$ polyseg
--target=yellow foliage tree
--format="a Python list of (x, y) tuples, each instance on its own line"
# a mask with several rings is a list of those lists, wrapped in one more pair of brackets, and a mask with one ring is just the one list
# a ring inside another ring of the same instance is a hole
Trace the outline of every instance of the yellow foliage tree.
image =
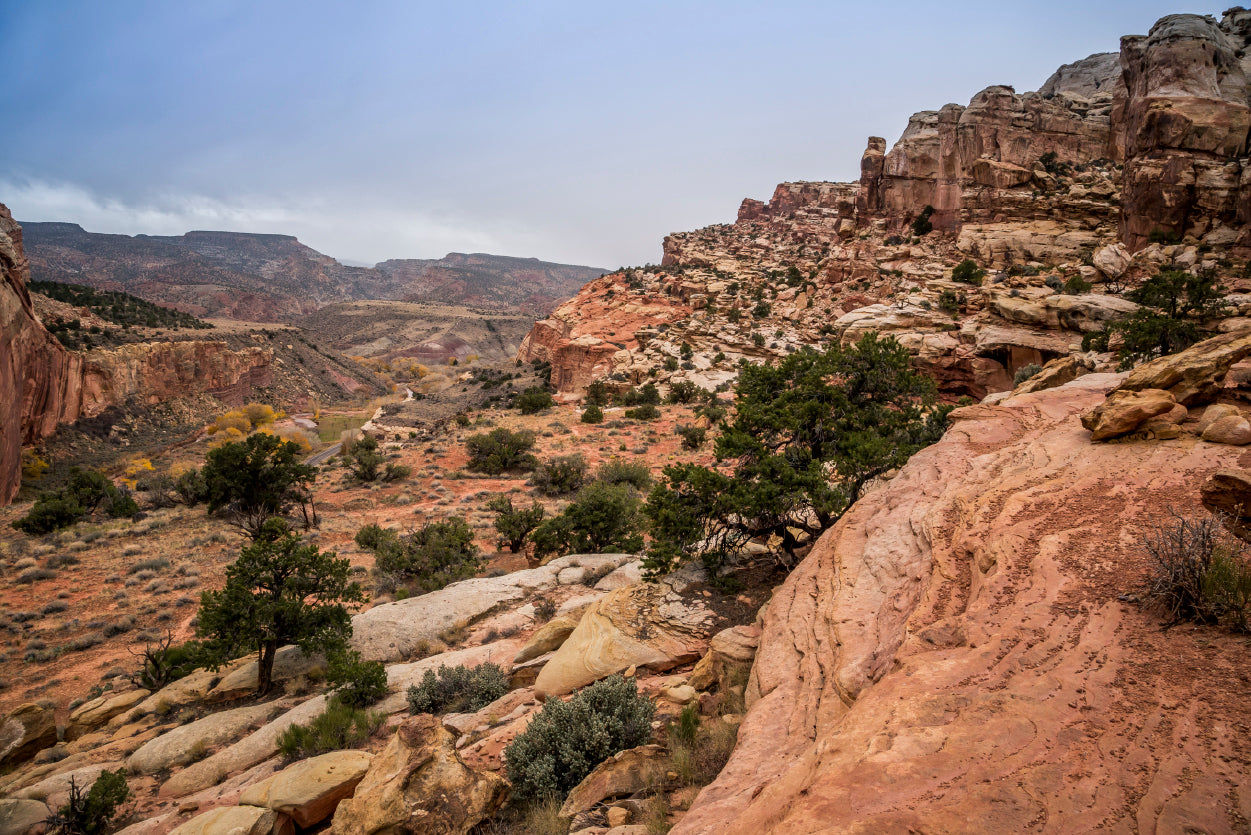
[(42, 478), (45, 473), (49, 468), (48, 462), (43, 459), (32, 449), (22, 449), (21, 473), (24, 480), (37, 481)]

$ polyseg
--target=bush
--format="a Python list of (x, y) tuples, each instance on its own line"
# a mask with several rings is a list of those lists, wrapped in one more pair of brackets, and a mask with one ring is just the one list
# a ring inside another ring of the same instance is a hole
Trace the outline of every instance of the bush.
[(208, 488), (202, 470), (193, 467), (176, 476), (173, 483), (173, 490), (181, 502), (189, 507), (208, 501)]
[(581, 423), (588, 424), (598, 424), (603, 422), (604, 416), (602, 409), (597, 405), (591, 402), (583, 411), (580, 419)]
[(982, 284), (983, 279), (986, 274), (985, 270), (979, 268), (977, 264), (971, 259), (966, 259), (956, 266), (952, 272), (952, 280), (958, 282), (978, 286)]
[(473, 532), (463, 518), (453, 517), (444, 521), (427, 523), (416, 531), (403, 537), (383, 535), (375, 549), (377, 569), (382, 573), (392, 575), (414, 584), (425, 592), (441, 589), (451, 583), (471, 577), (481, 569), (485, 562), (473, 540)]
[(699, 388), (694, 382), (687, 380), (683, 380), (671, 383), (668, 399), (669, 403), (681, 404), (685, 404), (690, 402), (695, 399), (699, 392)]
[(437, 672), (427, 669), (420, 684), (411, 686), (407, 692), (410, 714), (470, 713), (478, 711), (508, 692), (508, 675), (499, 665), (488, 662), (474, 667), (440, 665)]
[(554, 400), (551, 394), (546, 389), (539, 387), (529, 387), (516, 397), (515, 406), (525, 415), (536, 414), (554, 405)]
[(542, 495), (549, 496), (565, 495), (576, 491), (581, 487), (585, 479), (588, 467), (584, 457), (580, 454), (560, 456), (537, 466), (528, 483), (537, 488)]
[(1164, 613), (1172, 623), (1188, 620), (1210, 623), (1224, 622), (1236, 629), (1246, 631), (1251, 613), (1251, 561), (1246, 544), (1230, 535), (1215, 518), (1191, 519), (1173, 512), (1172, 521), (1155, 525), (1143, 540), (1143, 546), (1151, 559), (1144, 593), (1148, 601)]
[(1077, 295), (1090, 293), (1094, 285), (1083, 278), (1079, 273), (1070, 277), (1063, 285), (1063, 292), (1068, 295)]
[(57, 494), (43, 494), (37, 498), (30, 511), (23, 517), (10, 523), (13, 528), (30, 535), (43, 535), (59, 529), (70, 527), (85, 515), (85, 511), (74, 499)]
[(102, 506), (107, 515), (116, 518), (134, 515), (140, 509), (129, 492), (117, 487), (101, 472), (72, 468), (66, 488), (56, 493), (45, 493), (38, 497), (27, 515), (12, 522), (11, 526), (18, 530), (31, 535), (41, 535), (70, 526), (90, 514), (98, 507)]
[(945, 312), (954, 316), (959, 312), (960, 306), (960, 295), (954, 291), (947, 289), (940, 291), (939, 302), (939, 308)]
[(71, 776), (68, 801), (48, 821), (52, 832), (68, 835), (102, 835), (109, 830), (119, 809), (118, 808), (132, 796), (125, 778), (125, 768), (114, 771), (103, 770), (85, 794)]
[(352, 471), (353, 477), (362, 482), (372, 482), (378, 480), (381, 475), (381, 468), (386, 458), (378, 451), (379, 447), (378, 441), (373, 437), (366, 435), (354, 441), (343, 445), (342, 453)]
[(691, 450), (697, 450), (702, 447), (706, 439), (706, 429), (704, 428), (691, 425), (679, 425), (674, 432), (682, 437), (682, 445), (684, 449)]
[(202, 473), (207, 489), (208, 512), (228, 511), (236, 523), (255, 539), (268, 518), (281, 515), (293, 504), (306, 502), (308, 487), (315, 478), (316, 469), (303, 463), (299, 445), (270, 434), (258, 433), (238, 442), (227, 443), (208, 452)]
[(619, 405), (629, 407), (648, 404), (657, 405), (661, 402), (659, 391), (654, 383), (650, 382), (638, 389), (632, 388), (625, 391), (618, 400)]
[(530, 452), (535, 442), (534, 432), (525, 431), (513, 432), (500, 426), (489, 433), (473, 435), (466, 439), (466, 446), (469, 456), (468, 469), (492, 475), (498, 475), (511, 470), (528, 471), (533, 470), (539, 462)]
[[(141, 655), (143, 660), (141, 668), (128, 676), (137, 686), (155, 692), (176, 680), (184, 677), (208, 662), (200, 642), (192, 641), (177, 645), (172, 643), (173, 633), (167, 630), (166, 636), (155, 643), (147, 643)], [(105, 638), (128, 631), (133, 627), (133, 621), (129, 623), (123, 621), (111, 623), (105, 626), (103, 634)]]
[(382, 480), (389, 483), (406, 480), (411, 474), (411, 466), (388, 463), (382, 475)]
[(914, 220), (911, 225), (913, 235), (917, 237), (922, 237), (930, 233), (933, 229), (931, 218), (935, 211), (934, 206), (926, 205), (918, 216)]
[(326, 678), (328, 684), (336, 689), (335, 698), (352, 707), (359, 708), (373, 704), (387, 695), (387, 676), (385, 667), (381, 661), (364, 661), (358, 651), (349, 650), (332, 654), (330, 658)]
[(640, 491), (646, 490), (651, 484), (651, 477), (650, 470), (647, 465), (640, 462), (624, 461), (615, 458), (600, 465), (595, 474), (594, 481), (607, 484), (627, 484)]
[(618, 752), (644, 744), (650, 737), (654, 705), (638, 693), (636, 681), (614, 675), (578, 691), (568, 701), (549, 699), (523, 732), (506, 748), (504, 756), (507, 774), (515, 798), (522, 800), (564, 796), (600, 763)]
[(354, 538), (355, 543), (361, 547), (373, 551), (377, 551), (384, 542), (392, 542), (398, 540), (398, 535), (395, 531), (384, 528), (374, 523), (370, 523), (359, 529)]
[(291, 725), (283, 731), (278, 742), (279, 751), (288, 762), (361, 745), (381, 726), (385, 719), (383, 714), (356, 708), (333, 696), (328, 702), (325, 711), (306, 725)]
[(545, 514), (544, 509), (538, 502), (534, 502), (529, 510), (514, 508), (511, 497), (505, 493), (492, 498), (487, 504), (487, 508), (497, 514), (493, 524), (500, 536), (499, 547), (507, 545), (512, 553), (517, 553), (523, 548), (528, 536), (541, 522)]
[(647, 421), (656, 419), (661, 415), (656, 406), (651, 404), (645, 404), (634, 408), (626, 409), (623, 416), (629, 419)]
[(566, 507), (560, 515), (546, 520), (536, 528), (532, 536), (537, 558), (552, 554), (583, 553), (636, 553), (643, 545), (640, 511), (641, 502), (635, 490), (627, 484), (612, 484), (596, 481), (584, 487), (573, 503)]
[(1027, 380), (1035, 376), (1041, 372), (1042, 367), (1035, 363), (1031, 363), (1020, 368), (1015, 372), (1013, 380), (1014, 388), (1020, 385)]

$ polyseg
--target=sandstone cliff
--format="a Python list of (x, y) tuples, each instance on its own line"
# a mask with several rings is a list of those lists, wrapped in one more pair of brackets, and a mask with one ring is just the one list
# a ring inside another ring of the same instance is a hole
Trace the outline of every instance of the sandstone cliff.
[(1120, 380), (1116, 375), (1091, 375), (1066, 387), (954, 412), (954, 426), (938, 444), (916, 455), (894, 479), (856, 504), (776, 592), (764, 615), (764, 629), (748, 693), (750, 705), (732, 758), (715, 783), (705, 789), (673, 833), (846, 832), (1240, 831), (1248, 817), (1251, 753), (1245, 708), (1251, 689), (1238, 669), (1246, 649), (1233, 634), (1161, 629), (1158, 618), (1120, 600), (1146, 566), (1139, 538), (1171, 509), (1199, 514), (1199, 487), (1210, 474), (1231, 464), (1229, 446), (1193, 442), (1092, 445), (1078, 418)]
[(67, 351), (47, 331), (36, 316), (25, 286), (29, 271), (22, 244), (22, 231), (5, 206), (0, 205), (0, 272), (5, 280), (0, 288), (0, 426), (0, 505), (10, 502), (20, 483), (21, 446), (50, 437), (60, 425), (101, 414), (107, 407), (131, 401), (150, 404), (189, 394), (208, 393), (237, 406), (256, 388), (270, 385), (273, 350), (256, 346), (232, 351), (225, 342), (209, 341), (138, 343), (80, 353)]

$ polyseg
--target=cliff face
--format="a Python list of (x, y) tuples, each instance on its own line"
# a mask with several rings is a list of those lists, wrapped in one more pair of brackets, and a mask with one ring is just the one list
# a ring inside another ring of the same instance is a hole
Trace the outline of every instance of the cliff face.
[(765, 612), (763, 634), (748, 689), (749, 708), (733, 756), (715, 783), (704, 789), (673, 833), (1030, 832), (1058, 831), (1233, 832), (1247, 819), (1251, 772), (1245, 708), (1251, 687), (1240, 671), (1246, 651), (1236, 634), (1161, 628), (1160, 619), (1120, 600), (1146, 568), (1141, 535), (1173, 511), (1201, 515), (1199, 484), (1230, 461), (1229, 447), (1207, 443), (1093, 445), (1078, 418), (1120, 380), (1118, 375), (1090, 375), (1067, 386), (953, 413), (954, 426), (939, 443), (919, 453), (891, 481), (856, 504), (777, 591)]
[(233, 405), (241, 405), (254, 388), (270, 385), (273, 351), (256, 347), (234, 351), (223, 342), (139, 343), (81, 353), (67, 352), (37, 319), (25, 285), (30, 273), (23, 248), (21, 228), (12, 218), (7, 208), (0, 204), (0, 336), (0, 505), (9, 503), (20, 485), (21, 446), (50, 437), (60, 425), (102, 413), (107, 407), (135, 399), (149, 404), (203, 391)]
[(65, 404), (66, 383), (80, 365), (46, 330), (36, 317), (25, 285), (30, 271), (23, 249), (21, 227), (13, 220), (8, 208), (0, 204), (0, 299), (0, 505), (9, 503), (20, 484), (21, 444), (44, 436), (56, 426)]

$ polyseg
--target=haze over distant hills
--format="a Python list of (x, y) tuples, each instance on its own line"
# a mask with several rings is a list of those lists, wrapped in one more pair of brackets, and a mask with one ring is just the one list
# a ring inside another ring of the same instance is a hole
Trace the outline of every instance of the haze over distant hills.
[(200, 316), (265, 321), (289, 321), (305, 316), (329, 304), (368, 299), (447, 303), (544, 315), (605, 269), (550, 263), (531, 258), (452, 253), (441, 259), (386, 260), (373, 268), (348, 266), (285, 235), (206, 231), (193, 231), (180, 236), (117, 235), (87, 232), (75, 223), (22, 223), (32, 280), (67, 282), (126, 292)]

